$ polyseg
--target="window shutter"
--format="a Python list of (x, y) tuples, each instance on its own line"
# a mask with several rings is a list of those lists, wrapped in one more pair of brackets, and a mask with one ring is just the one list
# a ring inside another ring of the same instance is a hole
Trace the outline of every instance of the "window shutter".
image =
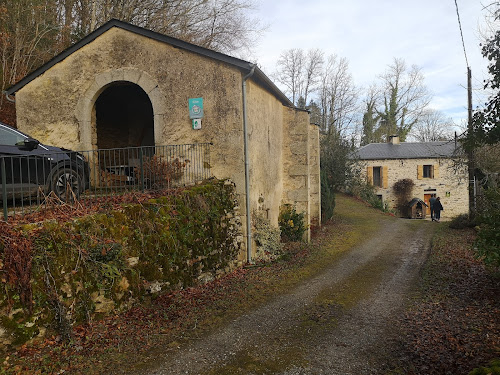
[(418, 165), (417, 168), (417, 179), (419, 179), (419, 180), (423, 178), (423, 165)]
[(367, 167), (367, 183), (371, 185), (373, 185), (373, 167)]
[(388, 187), (388, 168), (387, 166), (383, 166), (383, 170), (382, 183), (383, 188), (387, 189)]
[(435, 166), (434, 164), (433, 173), (433, 178), (439, 178), (439, 166), (437, 163)]

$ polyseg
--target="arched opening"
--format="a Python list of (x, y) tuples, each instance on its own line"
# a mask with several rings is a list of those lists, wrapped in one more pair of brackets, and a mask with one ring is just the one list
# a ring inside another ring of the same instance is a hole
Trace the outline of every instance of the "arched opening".
[(128, 82), (121, 81), (115, 82), (109, 86), (100, 94), (95, 103), (96, 117), (97, 149), (102, 149), (132, 147), (147, 146), (155, 146), (154, 131), (154, 123), (153, 108), (149, 98), (142, 88), (135, 84)]
[(94, 161), (96, 165), (96, 178), (101, 186), (121, 186), (125, 184), (137, 184), (137, 169), (142, 170), (143, 157), (150, 157), (155, 154), (154, 117), (152, 104), (150, 98), (142, 88), (136, 84), (124, 81), (119, 81), (112, 83), (103, 90), (95, 102), (95, 130), (96, 140), (94, 144), (99, 151)]

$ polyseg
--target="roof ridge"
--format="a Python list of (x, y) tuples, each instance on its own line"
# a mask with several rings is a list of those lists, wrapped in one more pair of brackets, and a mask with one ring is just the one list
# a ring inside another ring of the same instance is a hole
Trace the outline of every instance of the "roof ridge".
[[(226, 63), (244, 71), (246, 73), (250, 72), (255, 65), (247, 61), (191, 43), (151, 30), (120, 20), (112, 18), (108, 21), (84, 37), (55, 56), (47, 62), (25, 76), (20, 80), (5, 90), (4, 94), (11, 95), (17, 91), (78, 50), (93, 41), (112, 28), (116, 27), (162, 42), (166, 43), (185, 50)], [(256, 67), (254, 78), (259, 80), (261, 84), (265, 87), (281, 101), (285, 106), (296, 107), (288, 98), (265, 74), (260, 68)]]

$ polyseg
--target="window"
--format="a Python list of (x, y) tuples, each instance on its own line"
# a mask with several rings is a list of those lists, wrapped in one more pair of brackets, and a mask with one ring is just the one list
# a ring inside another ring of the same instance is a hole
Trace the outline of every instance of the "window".
[(382, 182), (381, 167), (373, 167), (373, 185), (379, 187), (383, 186), (382, 185)]
[(417, 168), (417, 179), (421, 180), (422, 179), (435, 179), (439, 178), (439, 164), (433, 164), (435, 165), (428, 164), (430, 165), (418, 165)]
[(433, 165), (423, 165), (423, 178), (434, 178), (433, 167)]
[(388, 166), (368, 166), (367, 169), (367, 183), (374, 186), (382, 188), (388, 188)]
[(20, 133), (12, 129), (7, 128), (3, 126), (0, 126), (0, 144), (5, 145), (13, 146), (19, 143), (19, 142), (23, 142), (27, 137)]

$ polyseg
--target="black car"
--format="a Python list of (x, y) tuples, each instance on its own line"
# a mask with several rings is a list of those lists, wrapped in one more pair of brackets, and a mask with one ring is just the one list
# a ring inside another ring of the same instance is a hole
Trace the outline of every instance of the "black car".
[(64, 202), (78, 196), (89, 187), (89, 167), (82, 154), (74, 151), (42, 144), (38, 141), (14, 128), (0, 122), (0, 201), (6, 196), (8, 198), (28, 199), (53, 192)]

